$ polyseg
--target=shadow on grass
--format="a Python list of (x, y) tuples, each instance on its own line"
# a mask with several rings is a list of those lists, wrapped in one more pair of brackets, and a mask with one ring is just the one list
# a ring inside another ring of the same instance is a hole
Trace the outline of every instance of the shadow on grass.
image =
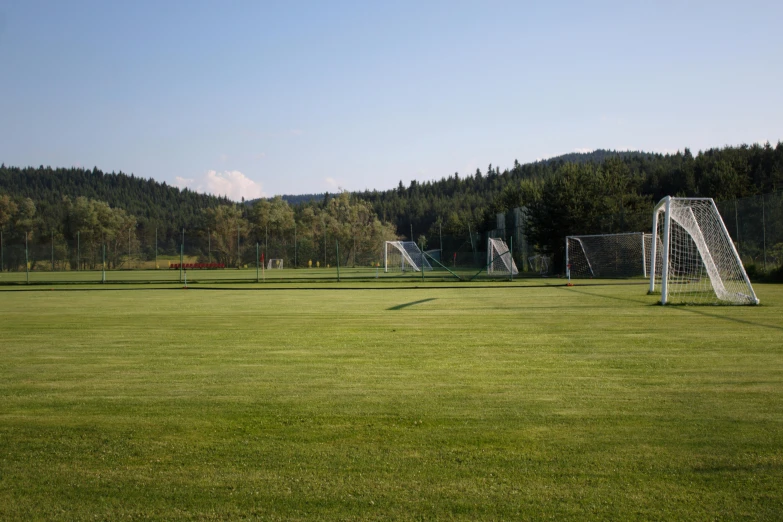
[(415, 305), (424, 303), (435, 300), (437, 298), (426, 298), (428, 299), (424, 299), (412, 302), (402, 304), (391, 307), (386, 310), (401, 310), (401, 309)]
[[(772, 329), (779, 330), (783, 330), (783, 327), (750, 321), (706, 312), (698, 305), (667, 305), (666, 308), (695, 314), (711, 318), (724, 320), (740, 324)], [(599, 294), (575, 289), (577, 287), (557, 287), (577, 293), (593, 297), (609, 299), (651, 306), (661, 306), (658, 302), (650, 304), (641, 299), (633, 299)], [(721, 306), (722, 309), (732, 308), (729, 306)]]

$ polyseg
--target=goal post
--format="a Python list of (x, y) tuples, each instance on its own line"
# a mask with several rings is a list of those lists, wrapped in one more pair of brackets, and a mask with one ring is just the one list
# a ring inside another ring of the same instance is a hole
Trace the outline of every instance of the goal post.
[(650, 264), (650, 293), (661, 292), (661, 304), (674, 303), (694, 303), (755, 304), (759, 303), (738, 253), (713, 200), (709, 198), (675, 198), (667, 196), (656, 205), (653, 212), (653, 236), (655, 240), (651, 242), (651, 256), (656, 262)]
[(269, 259), (267, 265), (266, 269), (282, 269), (283, 267), (283, 259)]
[(428, 271), (433, 269), (431, 265), (416, 243), (411, 241), (386, 241), (384, 244), (384, 272), (397, 271), (404, 272), (408, 271), (419, 272), (422, 270)]
[(636, 232), (632, 233), (602, 234), (571, 236), (566, 236), (566, 267), (571, 277), (580, 278), (613, 278), (648, 277), (648, 266), (649, 244), (651, 240), (650, 234)]
[(518, 275), (518, 270), (508, 246), (504, 240), (495, 238), (488, 238), (487, 251), (487, 265), (486, 267), (488, 276), (503, 276)]

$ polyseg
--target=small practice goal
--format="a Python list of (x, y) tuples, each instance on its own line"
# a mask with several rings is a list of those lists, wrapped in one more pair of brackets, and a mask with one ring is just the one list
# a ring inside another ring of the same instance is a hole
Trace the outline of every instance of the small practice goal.
[(283, 267), (283, 259), (269, 259), (267, 265), (267, 269), (282, 269)]
[(516, 275), (519, 273), (508, 246), (503, 239), (488, 238), (487, 251), (487, 274), (490, 276), (505, 276)]
[(537, 254), (532, 256), (528, 257), (528, 262), (531, 272), (537, 273), (540, 275), (548, 275), (550, 272), (550, 256), (546, 255)]
[(592, 235), (566, 236), (566, 267), (568, 276), (576, 278), (612, 278), (645, 277), (649, 276), (649, 261), (651, 234), (639, 233), (600, 234)]
[(755, 304), (759, 303), (738, 253), (713, 200), (708, 198), (674, 198), (667, 196), (656, 205), (653, 215), (653, 233), (656, 239), (651, 245), (651, 258), (661, 260), (651, 265), (650, 274), (650, 293), (661, 292), (661, 304), (676, 303)]
[(406, 271), (418, 272), (422, 270), (433, 270), (431, 265), (416, 243), (411, 241), (386, 241), (384, 244), (384, 272), (408, 272)]

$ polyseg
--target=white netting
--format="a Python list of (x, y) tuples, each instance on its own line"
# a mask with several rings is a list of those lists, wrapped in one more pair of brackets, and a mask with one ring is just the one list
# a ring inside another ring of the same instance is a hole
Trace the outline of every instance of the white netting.
[(518, 271), (517, 267), (506, 243), (502, 239), (488, 238), (487, 255), (487, 274), (493, 276), (502, 276), (517, 275)]
[(269, 259), (267, 265), (267, 269), (282, 269), (283, 267), (283, 259)]
[(432, 270), (432, 266), (418, 247), (415, 242), (409, 241), (385, 241), (384, 266), (386, 272), (390, 272), (399, 271), (403, 272), (408, 271)]
[[(670, 211), (667, 217), (665, 201), (656, 207), (656, 248), (661, 250), (661, 262), (655, 269), (654, 291), (662, 292), (664, 271), (666, 272), (666, 296), (662, 295), (662, 303), (709, 303), (754, 304), (758, 301), (731, 239), (712, 199), (670, 198), (669, 203)], [(670, 223), (668, 256), (664, 251), (666, 222)]]
[(571, 277), (578, 278), (615, 278), (640, 276), (645, 277), (649, 275), (649, 247), (651, 239), (650, 234), (636, 233), (621, 233), (617, 234), (574, 236), (567, 236), (566, 263), (570, 270)]
[(528, 258), (529, 265), (531, 271), (537, 273), (541, 275), (546, 275), (550, 273), (550, 256), (544, 255), (535, 255)]

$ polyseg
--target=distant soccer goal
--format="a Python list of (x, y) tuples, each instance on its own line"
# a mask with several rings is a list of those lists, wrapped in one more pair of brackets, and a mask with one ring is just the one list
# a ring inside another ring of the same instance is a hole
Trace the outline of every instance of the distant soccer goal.
[(416, 243), (411, 241), (386, 241), (384, 245), (384, 272), (399, 271), (404, 272), (409, 271), (418, 272), (422, 270), (433, 270), (431, 265)]
[(580, 278), (606, 278), (647, 277), (649, 273), (649, 254), (651, 234), (637, 233), (603, 234), (593, 235), (569, 236), (566, 239), (566, 266), (569, 277)]
[(491, 276), (505, 276), (516, 275), (519, 273), (508, 246), (502, 239), (488, 238), (487, 251), (487, 274)]
[(656, 239), (651, 245), (653, 259), (660, 258), (660, 267), (657, 262), (650, 267), (650, 293), (661, 291), (661, 304), (678, 303), (755, 304), (759, 303), (738, 253), (713, 200), (706, 198), (673, 198), (667, 196), (656, 205), (653, 215), (653, 229)]
[(267, 269), (282, 269), (283, 267), (283, 259), (269, 259), (267, 265)]
[(531, 271), (539, 274), (540, 275), (549, 275), (551, 266), (550, 260), (550, 256), (544, 255), (535, 255), (529, 257), (528, 261)]

